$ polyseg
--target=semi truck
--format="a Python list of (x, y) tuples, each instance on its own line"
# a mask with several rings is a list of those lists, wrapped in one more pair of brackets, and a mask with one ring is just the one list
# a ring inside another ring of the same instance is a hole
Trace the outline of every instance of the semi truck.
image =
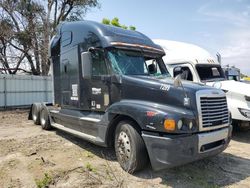
[(229, 80), (241, 81), (240, 69), (233, 66), (226, 65), (228, 66), (223, 67), (223, 69), (226, 79)]
[[(192, 83), (171, 78), (162, 59), (165, 53), (161, 47), (153, 43), (151, 39), (139, 32), (127, 30), (90, 21), (79, 21), (75, 22), (65, 22), (58, 26), (56, 34), (51, 41), (50, 48), (50, 55), (53, 77), (54, 99), (53, 104), (43, 103), (33, 103), (30, 109), (29, 118), (46, 130), (56, 128), (84, 139), (95, 144), (106, 147), (114, 147), (117, 159), (123, 169), (130, 173), (143, 169), (149, 162), (154, 170), (159, 170), (184, 164), (218, 154), (227, 147), (231, 138), (232, 128), (230, 124), (230, 116), (227, 106), (226, 96), (224, 92), (215, 88)], [(220, 114), (218, 118), (216, 112)]]
[(156, 39), (154, 42), (162, 46), (167, 55), (163, 57), (165, 63), (171, 75), (174, 77), (179, 74), (181, 75), (182, 79), (187, 80), (194, 82), (209, 85), (221, 89), (225, 92), (227, 97), (228, 107), (232, 115), (233, 125), (235, 125), (235, 129), (238, 129), (242, 126), (250, 126), (250, 85), (245, 83), (232, 80), (227, 80), (225, 76), (224, 72), (219, 62), (207, 51), (199, 46), (188, 43), (180, 42), (176, 41)]

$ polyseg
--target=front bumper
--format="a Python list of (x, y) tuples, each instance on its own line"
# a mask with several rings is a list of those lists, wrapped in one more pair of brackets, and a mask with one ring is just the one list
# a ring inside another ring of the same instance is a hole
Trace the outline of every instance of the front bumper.
[(217, 155), (218, 154), (225, 150), (229, 143), (231, 138), (232, 132), (232, 126), (230, 126), (219, 130), (213, 131), (206, 133), (202, 133), (185, 136), (181, 135), (159, 136), (154, 135), (147, 132), (143, 132), (142, 135), (144, 141), (148, 152), (152, 167), (155, 170), (159, 170), (176, 166), (182, 165), (188, 163), (211, 156)]

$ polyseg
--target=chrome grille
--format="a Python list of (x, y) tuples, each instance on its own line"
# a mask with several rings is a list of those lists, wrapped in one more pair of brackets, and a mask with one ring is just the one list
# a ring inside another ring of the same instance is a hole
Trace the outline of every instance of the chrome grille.
[(198, 114), (199, 124), (199, 130), (202, 131), (206, 131), (220, 128), (225, 127), (229, 125), (229, 113), (228, 109), (226, 96), (224, 92), (222, 90), (212, 89), (203, 89), (205, 90), (200, 90), (196, 92), (196, 97)]
[(201, 112), (202, 118), (202, 126), (203, 128), (210, 127), (218, 126), (229, 122), (229, 114), (228, 110), (226, 97), (200, 97)]

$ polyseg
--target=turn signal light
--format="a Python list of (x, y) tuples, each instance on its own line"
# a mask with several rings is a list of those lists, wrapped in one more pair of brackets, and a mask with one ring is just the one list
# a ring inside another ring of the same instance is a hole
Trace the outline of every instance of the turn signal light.
[(165, 130), (170, 131), (174, 131), (176, 126), (175, 120), (171, 119), (166, 119), (164, 122), (164, 126)]

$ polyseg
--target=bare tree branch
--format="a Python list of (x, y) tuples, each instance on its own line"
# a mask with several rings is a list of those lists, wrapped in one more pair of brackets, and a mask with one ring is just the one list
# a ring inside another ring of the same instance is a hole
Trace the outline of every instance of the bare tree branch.
[(20, 67), (29, 69), (33, 74), (40, 74), (44, 75), (48, 74), (50, 63), (48, 59), (49, 40), (56, 30), (56, 26), (62, 21), (72, 19), (72, 15), (75, 19), (80, 19), (89, 8), (98, 6), (98, 0), (46, 0), (42, 2), (35, 0), (22, 0), (16, 1), (4, 0), (0, 0), (0, 66), (6, 69), (0, 72), (7, 72), (10, 74), (18, 72)]

